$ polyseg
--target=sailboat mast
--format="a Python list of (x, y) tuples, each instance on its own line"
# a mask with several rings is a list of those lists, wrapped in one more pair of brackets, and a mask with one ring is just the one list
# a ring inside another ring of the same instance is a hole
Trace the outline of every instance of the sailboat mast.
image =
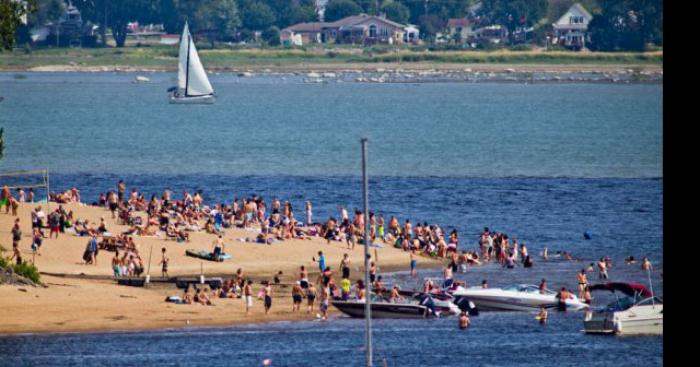
[(371, 299), (372, 285), (370, 282), (369, 267), (369, 249), (370, 243), (369, 228), (370, 230), (369, 217), (368, 188), (367, 157), (367, 144), (368, 140), (366, 137), (361, 139), (362, 155), (363, 196), (364, 234), (364, 250), (365, 280), (365, 310), (366, 364), (367, 367), (373, 367), (372, 348), (371, 315)]
[(185, 92), (185, 96), (188, 96), (188, 90), (189, 72), (189, 68), (190, 48), (191, 39), (190, 33), (188, 28), (187, 41), (187, 53), (186, 74), (186, 81)]

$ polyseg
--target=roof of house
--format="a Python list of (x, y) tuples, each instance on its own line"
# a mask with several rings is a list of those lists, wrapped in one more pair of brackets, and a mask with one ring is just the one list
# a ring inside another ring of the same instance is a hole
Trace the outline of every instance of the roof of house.
[(371, 19), (388, 24), (397, 28), (401, 28), (405, 27), (405, 25), (392, 21), (383, 17), (373, 15), (361, 14), (343, 18), (334, 22), (326, 23), (324, 27), (333, 28), (339, 28), (339, 27), (356, 25), (367, 20)]
[(588, 21), (590, 21), (593, 17), (583, 6), (578, 3), (574, 3), (554, 24), (568, 24), (568, 19), (566, 19), (567, 14), (573, 10), (575, 10), (582, 14), (586, 19)]
[(282, 31), (295, 32), (320, 32), (324, 26), (325, 27), (327, 23), (323, 22), (311, 22), (307, 23), (301, 23), (293, 25), (283, 29)]
[(447, 22), (448, 27), (456, 26), (465, 27), (472, 25), (473, 23), (469, 20), (465, 18), (453, 18), (448, 20), (448, 24)]

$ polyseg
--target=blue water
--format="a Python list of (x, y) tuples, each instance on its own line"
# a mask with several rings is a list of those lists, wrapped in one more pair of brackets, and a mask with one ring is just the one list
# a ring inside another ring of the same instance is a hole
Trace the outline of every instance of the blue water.
[(211, 76), (219, 101), (211, 106), (168, 105), (165, 90), (173, 84), (174, 73), (151, 73), (152, 84), (132, 84), (135, 74), (89, 73), (26, 73), (26, 79), (14, 79), (13, 73), (0, 73), (0, 93), (6, 98), (0, 105), (0, 123), (5, 127), (6, 149), (3, 169), (47, 168), (57, 172), (265, 175), (359, 175), (359, 138), (369, 137), (370, 174), (395, 176), (550, 177), (662, 177), (662, 84), (615, 85), (611, 84), (501, 84), (491, 83), (369, 84), (358, 83), (308, 84), (271, 78), (239, 78), (232, 74)]
[[(277, 77), (241, 78), (228, 74), (211, 76), (220, 99), (214, 106), (173, 106), (166, 103), (164, 90), (172, 84), (172, 73), (149, 73), (152, 84), (131, 84), (135, 74), (111, 73), (86, 74), (26, 73), (27, 79), (16, 79), (13, 73), (0, 73), (0, 126), (5, 128), (6, 151), (0, 171), (49, 167), (54, 190), (79, 186), (84, 201), (94, 201), (99, 193), (115, 188), (118, 179), (151, 196), (169, 187), (176, 193), (202, 189), (207, 203), (224, 202), (253, 194), (289, 200), (300, 213), (306, 200), (313, 202), (315, 221), (339, 215), (339, 206), (361, 207), (359, 137), (370, 137), (370, 210), (403, 220), (437, 223), (447, 230), (458, 229), (464, 249), (474, 248), (483, 226), (505, 232), (526, 245), (535, 256), (547, 245), (550, 255), (559, 250), (570, 251), (583, 262), (535, 260), (535, 268), (508, 270), (488, 265), (456, 276), (472, 285), (487, 279), (493, 288), (515, 282), (536, 283), (544, 276), (552, 288), (564, 285), (576, 289), (575, 275), (584, 265), (606, 255), (614, 258), (611, 279), (647, 284), (646, 276), (637, 265), (624, 265), (625, 256), (649, 256), (654, 264), (653, 283), (655, 293), (663, 296), (663, 258), (662, 85), (552, 84), (335, 84), (311, 85)], [(260, 365), (264, 358), (272, 358), (274, 366), (362, 365), (362, 321), (340, 318), (327, 323), (303, 322), (215, 329), (134, 333), (0, 337), (0, 365), (153, 365)], [(386, 358), (389, 366), (661, 365), (663, 338), (609, 338), (582, 335), (582, 314), (554, 314), (549, 324), (541, 328), (528, 313), (481, 314), (467, 332), (458, 331), (455, 320), (375, 321), (376, 364)], [(439, 277), (439, 271), (425, 269), (417, 280), (402, 272), (385, 275), (405, 288), (417, 287), (423, 276)], [(590, 241), (582, 237), (586, 229), (594, 236)], [(4, 177), (0, 184), (18, 182)]]

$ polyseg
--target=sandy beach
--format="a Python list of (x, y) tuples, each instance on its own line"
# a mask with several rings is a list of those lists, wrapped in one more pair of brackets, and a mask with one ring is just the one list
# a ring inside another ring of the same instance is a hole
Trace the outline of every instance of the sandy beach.
[[(173, 295), (182, 296), (183, 292), (172, 283), (155, 282), (147, 288), (120, 286), (113, 280), (110, 262), (115, 253), (100, 249), (96, 265), (86, 265), (80, 260), (89, 238), (67, 233), (59, 235), (58, 239), (45, 239), (41, 248), (41, 256), (36, 256), (34, 260), (42, 275), (43, 287), (0, 285), (0, 309), (4, 310), (0, 322), (0, 333), (99, 331), (132, 330), (240, 324), (284, 320), (307, 320), (316, 318), (316, 312), (306, 313), (305, 308), (299, 313), (292, 313), (291, 284), (297, 280), (299, 267), (304, 264), (310, 272), (309, 279), (314, 281), (318, 274), (318, 265), (311, 260), (319, 250), (324, 252), (327, 263), (336, 274), (343, 254), (349, 253), (351, 261), (351, 280), (360, 279), (363, 268), (363, 247), (358, 245), (354, 250), (347, 250), (344, 242), (333, 242), (329, 245), (323, 239), (289, 240), (269, 245), (237, 241), (241, 238), (255, 238), (255, 232), (241, 229), (227, 229), (224, 236), (226, 253), (231, 254), (232, 258), (223, 262), (213, 262), (186, 256), (185, 249), (212, 250), (214, 235), (203, 232), (191, 233), (191, 242), (178, 242), (165, 239), (164, 233), (159, 237), (134, 237), (147, 268), (150, 250), (153, 248), (150, 272), (153, 281), (160, 280), (161, 248), (165, 247), (170, 258), (169, 276), (198, 276), (201, 268), (204, 274), (231, 277), (239, 267), (255, 281), (254, 288), (255, 295), (261, 289), (260, 280), (270, 280), (281, 270), (281, 284), (273, 287), (273, 306), (269, 315), (264, 315), (262, 300), (255, 301), (251, 314), (246, 316), (242, 299), (213, 299), (214, 306), (182, 305), (165, 302), (165, 297)], [(129, 228), (117, 223), (106, 208), (87, 206), (80, 204), (63, 204), (66, 211), (72, 210), (75, 218), (86, 218), (97, 224), (103, 216), (111, 233), (119, 233)], [(377, 250), (379, 271), (408, 270), (409, 254), (389, 246)], [(18, 211), (23, 237), (20, 247), (24, 259), (32, 261), (30, 211), (39, 204), (46, 211), (46, 204), (22, 203)], [(0, 217), (0, 240), (7, 250), (11, 249), (11, 236), (9, 232), (15, 217), (2, 213)], [(424, 257), (418, 259), (419, 267), (439, 267), (443, 262)], [(10, 251), (3, 253), (7, 258), (11, 255)], [(51, 203), (52, 210), (56, 208), (57, 203)]]

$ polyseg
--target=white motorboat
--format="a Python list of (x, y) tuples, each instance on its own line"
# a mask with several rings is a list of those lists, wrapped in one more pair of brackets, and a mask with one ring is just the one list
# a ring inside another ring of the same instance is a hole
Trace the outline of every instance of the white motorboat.
[[(643, 335), (663, 335), (663, 303), (661, 298), (655, 296), (645, 287), (639, 284), (617, 283), (612, 282), (594, 285), (589, 287), (590, 291), (603, 290), (612, 292), (615, 296), (615, 300), (602, 309), (587, 311), (584, 321), (584, 332), (594, 334)], [(624, 297), (620, 298), (617, 293), (623, 293)]]
[[(550, 308), (557, 307), (559, 301), (557, 297), (557, 293), (550, 290), (539, 291), (539, 286), (523, 284), (516, 284), (501, 288), (492, 288), (472, 287), (468, 288), (458, 287), (451, 293), (455, 297), (464, 296), (475, 304), (480, 311), (532, 311), (537, 310), (541, 307)], [(588, 308), (588, 305), (580, 301), (573, 293), (570, 298), (565, 301), (568, 310), (579, 310)]]
[(182, 36), (180, 42), (178, 72), (178, 86), (170, 89), (170, 103), (179, 104), (212, 104), (216, 100), (213, 89), (199, 58), (197, 51), (186, 23), (184, 27)]

